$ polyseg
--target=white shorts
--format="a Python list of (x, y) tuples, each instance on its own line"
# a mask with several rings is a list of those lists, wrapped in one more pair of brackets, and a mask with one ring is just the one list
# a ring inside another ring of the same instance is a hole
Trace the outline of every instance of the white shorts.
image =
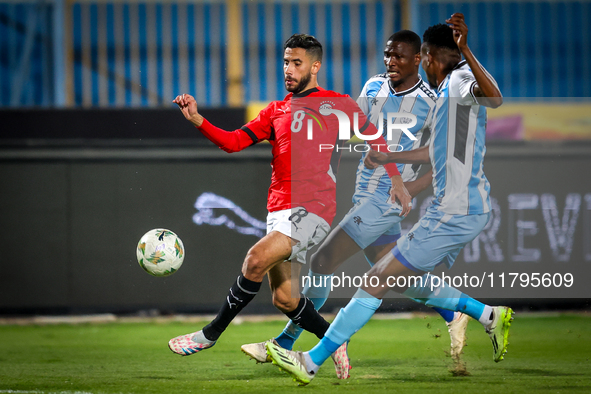
[(267, 235), (272, 231), (277, 231), (297, 241), (296, 245), (292, 246), (292, 252), (288, 260), (305, 264), (307, 251), (320, 243), (328, 234), (330, 230), (329, 224), (322, 218), (315, 214), (309, 212), (303, 208), (299, 207), (269, 213), (267, 217)]

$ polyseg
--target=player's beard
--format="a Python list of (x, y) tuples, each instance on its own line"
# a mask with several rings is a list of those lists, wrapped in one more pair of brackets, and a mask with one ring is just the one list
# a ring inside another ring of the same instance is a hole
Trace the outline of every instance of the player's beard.
[(309, 73), (303, 76), (295, 87), (289, 88), (286, 84), (286, 90), (295, 94), (301, 93), (306, 87), (309, 83), (311, 79), (311, 72), (309, 72)]

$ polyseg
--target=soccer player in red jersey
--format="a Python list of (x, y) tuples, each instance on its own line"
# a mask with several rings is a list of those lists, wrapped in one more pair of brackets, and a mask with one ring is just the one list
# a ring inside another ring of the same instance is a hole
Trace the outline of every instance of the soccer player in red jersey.
[[(195, 98), (187, 94), (178, 95), (173, 101), (178, 105), (184, 116), (208, 138), (226, 152), (236, 152), (267, 139), (272, 147), (272, 177), (268, 197), (267, 234), (249, 250), (243, 263), (241, 273), (231, 287), (225, 302), (212, 322), (199, 331), (174, 338), (169, 341), (170, 350), (181, 355), (190, 355), (213, 346), (232, 320), (256, 296), (266, 273), (273, 293), (273, 304), (302, 328), (322, 338), (330, 325), (318, 314), (310, 300), (302, 296), (294, 298), (291, 284), (299, 290), (298, 275), (302, 265), (290, 263), (305, 263), (306, 251), (325, 239), (336, 212), (336, 174), (338, 163), (338, 150), (339, 124), (336, 116), (319, 116), (326, 108), (337, 109), (350, 113), (357, 108), (355, 102), (346, 95), (323, 89), (318, 85), (317, 77), (322, 61), (322, 46), (313, 36), (297, 34), (287, 40), (284, 47), (284, 76), (286, 89), (289, 93), (283, 100), (270, 103), (257, 117), (239, 129), (227, 132), (211, 124), (199, 114)], [(386, 168), (392, 179), (392, 200), (398, 200), (404, 209), (401, 215), (406, 215), (411, 208), (411, 199), (403, 183), (397, 168), (394, 164)], [(377, 135), (377, 131), (359, 109), (359, 132), (368, 135)], [(381, 135), (371, 146), (377, 150), (386, 144)], [(310, 114), (314, 121), (304, 122), (305, 114)], [(349, 368), (348, 364), (342, 366), (347, 376)], [(337, 350), (346, 353), (346, 344)], [(329, 145), (336, 149), (326, 149)]]

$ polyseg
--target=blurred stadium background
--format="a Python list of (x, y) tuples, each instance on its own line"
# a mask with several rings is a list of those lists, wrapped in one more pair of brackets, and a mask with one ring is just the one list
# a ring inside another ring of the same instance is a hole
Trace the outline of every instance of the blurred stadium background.
[[(525, 308), (588, 308), (591, 242), (591, 1), (463, 1), (429, 0), (379, 1), (366, 0), (276, 1), (172, 1), (0, 0), (0, 215), (3, 227), (0, 260), (0, 314), (132, 312), (151, 309), (155, 313), (199, 313), (216, 311), (247, 250), (262, 232), (270, 170), (270, 150), (264, 144), (230, 156), (220, 151), (191, 128), (170, 102), (178, 93), (193, 93), (208, 119), (227, 130), (237, 128), (256, 115), (262, 104), (284, 97), (281, 62), (283, 41), (296, 31), (314, 34), (324, 46), (325, 56), (319, 81), (323, 87), (358, 96), (365, 80), (383, 70), (382, 53), (386, 37), (404, 27), (421, 34), (430, 24), (441, 23), (454, 12), (464, 12), (469, 28), (469, 44), (480, 61), (495, 76), (506, 99), (504, 106), (489, 112), (487, 175), (491, 182), (496, 212), (485, 232), (462, 253), (454, 268), (458, 272), (524, 272), (573, 273), (574, 288), (502, 289), (473, 295), (488, 298), (508, 298)], [(182, 237), (188, 253), (180, 272), (168, 278), (151, 278), (135, 262), (135, 244), (148, 229), (166, 226)], [(335, 224), (349, 208), (358, 156), (345, 153), (339, 175), (339, 211)], [(267, 288), (246, 310), (252, 312), (273, 312)], [(364, 272), (367, 264), (359, 257), (346, 264), (343, 270), (351, 275)], [(424, 193), (404, 225), (410, 228), (429, 199)], [(354, 289), (342, 289), (327, 305), (340, 306)], [(396, 298), (383, 306), (395, 310), (415, 307)]]

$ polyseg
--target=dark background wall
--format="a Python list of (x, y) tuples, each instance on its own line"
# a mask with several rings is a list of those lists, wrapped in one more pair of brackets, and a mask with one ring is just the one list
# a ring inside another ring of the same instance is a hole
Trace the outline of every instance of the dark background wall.
[[(174, 110), (146, 123), (146, 133), (153, 137), (147, 145), (103, 139), (98, 145), (96, 140), (50, 139), (12, 138), (0, 148), (0, 216), (2, 220), (2, 245), (0, 256), (0, 313), (83, 312), (129, 312), (153, 308), (167, 312), (213, 312), (224, 298), (228, 288), (239, 272), (243, 257), (258, 236), (241, 234), (225, 225), (196, 224), (193, 220), (196, 198), (207, 192), (226, 198), (240, 207), (250, 216), (264, 222), (266, 215), (265, 203), (271, 172), (269, 147), (263, 144), (229, 156), (206, 141), (173, 139), (159, 145), (157, 129), (170, 117), (180, 117)], [(588, 177), (591, 166), (589, 145), (524, 144), (490, 145), (485, 164), (486, 172), (491, 184), (495, 207), (490, 225), (479, 238), (462, 252), (449, 275), (498, 275), (511, 272), (572, 273), (574, 286), (541, 288), (496, 285), (465, 289), (472, 295), (484, 298), (510, 298), (514, 301), (542, 305), (552, 299), (564, 306), (579, 305), (591, 296), (587, 280), (591, 275), (591, 184)], [(180, 271), (168, 278), (154, 278), (143, 272), (134, 258), (137, 241), (148, 230), (157, 227), (169, 228), (179, 234), (186, 246), (186, 259)], [(349, 209), (358, 158), (357, 154), (344, 154), (339, 173), (337, 223)], [(249, 308), (251, 312), (273, 310), (267, 285)], [(362, 274), (369, 267), (360, 255), (343, 265), (346, 275)], [(418, 219), (420, 210), (429, 199), (429, 192), (424, 192), (418, 199), (412, 212), (402, 225), (408, 229)], [(114, 114), (89, 110), (84, 116), (88, 123), (103, 122)], [(353, 286), (336, 290), (331, 304), (339, 305), (354, 292)], [(213, 211), (216, 217), (224, 215), (239, 225), (247, 225), (233, 211), (219, 208)], [(78, 123), (63, 122), (65, 135), (72, 135), (82, 127)], [(181, 122), (173, 133), (192, 133), (191, 127)], [(239, 126), (241, 117), (228, 117), (224, 120)], [(19, 124), (18, 120), (10, 125), (11, 134)], [(394, 306), (397, 300), (385, 303)]]
[[(215, 160), (187, 162), (174, 162), (143, 160), (124, 163), (118, 160), (62, 163), (58, 162), (0, 163), (0, 170), (2, 202), (0, 212), (8, 235), (5, 252), (1, 258), (4, 272), (0, 280), (2, 291), (0, 307), (6, 309), (34, 307), (76, 309), (128, 309), (150, 307), (165, 309), (181, 307), (202, 308), (223, 298), (234, 276), (238, 275), (241, 259), (255, 239), (237, 234), (224, 227), (196, 226), (192, 221), (195, 199), (202, 193), (208, 191), (227, 196), (257, 217), (264, 218), (266, 193), (270, 177), (270, 166), (262, 161), (247, 159), (234, 161)], [(166, 278), (154, 278), (143, 272), (136, 261), (135, 248), (140, 237), (148, 230), (157, 227), (172, 228), (183, 240), (186, 247), (186, 260), (179, 274)]]

